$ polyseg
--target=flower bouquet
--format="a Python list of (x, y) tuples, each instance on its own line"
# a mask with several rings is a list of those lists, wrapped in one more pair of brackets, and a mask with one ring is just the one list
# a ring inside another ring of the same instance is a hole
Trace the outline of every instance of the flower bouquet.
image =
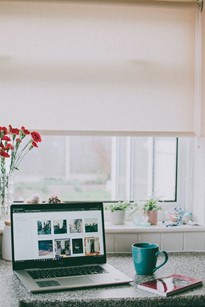
[(4, 215), (8, 215), (8, 210), (11, 203), (11, 198), (10, 201), (8, 196), (9, 192), (9, 181), (13, 174), (15, 170), (18, 170), (21, 162), (31, 149), (38, 147), (38, 143), (41, 142), (41, 136), (38, 132), (34, 131), (30, 131), (23, 126), (19, 130), (18, 128), (14, 128), (10, 125), (7, 127), (0, 126), (0, 210), (0, 219), (4, 218)]

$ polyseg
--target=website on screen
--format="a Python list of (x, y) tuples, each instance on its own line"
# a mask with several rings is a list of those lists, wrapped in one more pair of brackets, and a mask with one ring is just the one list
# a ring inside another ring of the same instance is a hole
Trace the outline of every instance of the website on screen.
[(13, 218), (13, 225), (15, 260), (17, 261), (39, 259), (57, 259), (70, 257), (89, 256), (99, 256), (104, 254), (103, 237), (101, 210), (91, 210), (89, 211), (70, 211), (37, 212), (22, 212), (14, 213)]

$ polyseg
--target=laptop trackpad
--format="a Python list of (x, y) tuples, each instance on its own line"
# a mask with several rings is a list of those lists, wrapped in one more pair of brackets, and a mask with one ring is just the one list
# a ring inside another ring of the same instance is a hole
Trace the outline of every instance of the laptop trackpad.
[(44, 281), (40, 281), (35, 283), (41, 288), (46, 287), (51, 287), (60, 286), (60, 283), (56, 282), (58, 281), (52, 280), (48, 280)]
[(81, 277), (63, 278), (57, 279), (57, 280), (61, 285), (66, 286), (73, 286), (84, 285), (91, 284), (91, 282), (89, 278), (85, 276), (81, 276)]

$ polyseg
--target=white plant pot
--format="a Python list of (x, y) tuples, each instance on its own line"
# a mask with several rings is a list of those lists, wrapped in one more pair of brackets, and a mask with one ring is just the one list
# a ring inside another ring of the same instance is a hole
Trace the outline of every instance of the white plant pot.
[(125, 210), (115, 210), (117, 211), (110, 212), (110, 216), (111, 222), (113, 225), (121, 225), (125, 223)]

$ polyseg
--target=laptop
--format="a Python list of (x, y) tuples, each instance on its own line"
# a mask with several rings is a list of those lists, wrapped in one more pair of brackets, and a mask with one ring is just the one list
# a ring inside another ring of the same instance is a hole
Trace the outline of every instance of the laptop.
[(39, 292), (109, 285), (131, 283), (133, 280), (106, 262), (106, 253), (104, 224), (103, 203), (99, 202), (92, 203), (86, 202), (77, 202), (72, 203), (27, 205), (29, 204), (12, 204), (11, 209), (12, 265), (13, 270), (26, 288), (31, 292)]

